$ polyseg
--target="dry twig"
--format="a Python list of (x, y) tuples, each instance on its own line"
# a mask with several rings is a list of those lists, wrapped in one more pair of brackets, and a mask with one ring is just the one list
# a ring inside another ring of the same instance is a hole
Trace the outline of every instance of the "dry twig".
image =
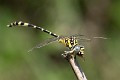
[(87, 80), (87, 79), (82, 69), (79, 64), (78, 64), (76, 59), (76, 55), (74, 56), (75, 55), (71, 55), (63, 53), (62, 55), (70, 64), (78, 80)]

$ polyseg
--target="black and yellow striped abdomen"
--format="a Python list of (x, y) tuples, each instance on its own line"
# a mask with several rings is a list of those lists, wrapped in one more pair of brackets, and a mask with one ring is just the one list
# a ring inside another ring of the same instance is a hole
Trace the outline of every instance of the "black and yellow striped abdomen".
[(55, 37), (59, 37), (59, 35), (57, 35), (41, 27), (31, 24), (24, 22), (20, 21), (18, 22), (14, 22), (9, 25), (7, 25), (8, 27), (19, 26), (24, 26), (33, 28), (38, 29), (53, 36)]

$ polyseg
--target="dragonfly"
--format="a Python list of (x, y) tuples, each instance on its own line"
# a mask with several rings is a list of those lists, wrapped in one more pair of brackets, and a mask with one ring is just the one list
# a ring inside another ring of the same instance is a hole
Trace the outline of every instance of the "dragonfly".
[[(8, 25), (6, 26), (10, 27), (19, 26), (34, 28), (42, 31), (54, 37), (48, 39), (37, 45), (28, 51), (29, 52), (36, 48), (40, 48), (54, 42), (58, 41), (58, 42), (63, 44), (70, 50), (68, 51), (64, 51), (65, 53), (61, 55), (66, 56), (69, 54), (70, 56), (72, 54), (77, 55), (83, 58), (84, 58), (84, 49), (85, 49), (83, 45), (79, 44), (78, 40), (90, 40), (92, 39), (84, 38), (79, 38), (84, 36), (85, 35), (77, 34), (76, 34), (68, 36), (60, 36), (50, 31), (39, 26), (38, 26), (28, 23), (20, 21), (16, 21), (12, 23), (11, 23)], [(96, 38), (100, 38), (105, 39), (107, 38), (101, 37), (93, 37)]]

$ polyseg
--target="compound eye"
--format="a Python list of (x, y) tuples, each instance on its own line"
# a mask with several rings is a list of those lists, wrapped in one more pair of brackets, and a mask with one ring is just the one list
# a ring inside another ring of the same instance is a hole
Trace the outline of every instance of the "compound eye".
[(75, 46), (74, 50), (75, 52), (79, 52), (80, 51), (80, 47), (79, 46)]

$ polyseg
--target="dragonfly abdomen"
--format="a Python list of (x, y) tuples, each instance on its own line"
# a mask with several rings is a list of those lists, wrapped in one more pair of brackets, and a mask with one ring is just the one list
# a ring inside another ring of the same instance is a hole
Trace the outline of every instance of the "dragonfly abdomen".
[(19, 26), (24, 26), (33, 28), (38, 29), (53, 36), (55, 37), (59, 37), (59, 35), (56, 35), (56, 34), (49, 31), (41, 27), (31, 24), (24, 22), (20, 21), (18, 22), (14, 22), (9, 25), (7, 25), (8, 27)]

